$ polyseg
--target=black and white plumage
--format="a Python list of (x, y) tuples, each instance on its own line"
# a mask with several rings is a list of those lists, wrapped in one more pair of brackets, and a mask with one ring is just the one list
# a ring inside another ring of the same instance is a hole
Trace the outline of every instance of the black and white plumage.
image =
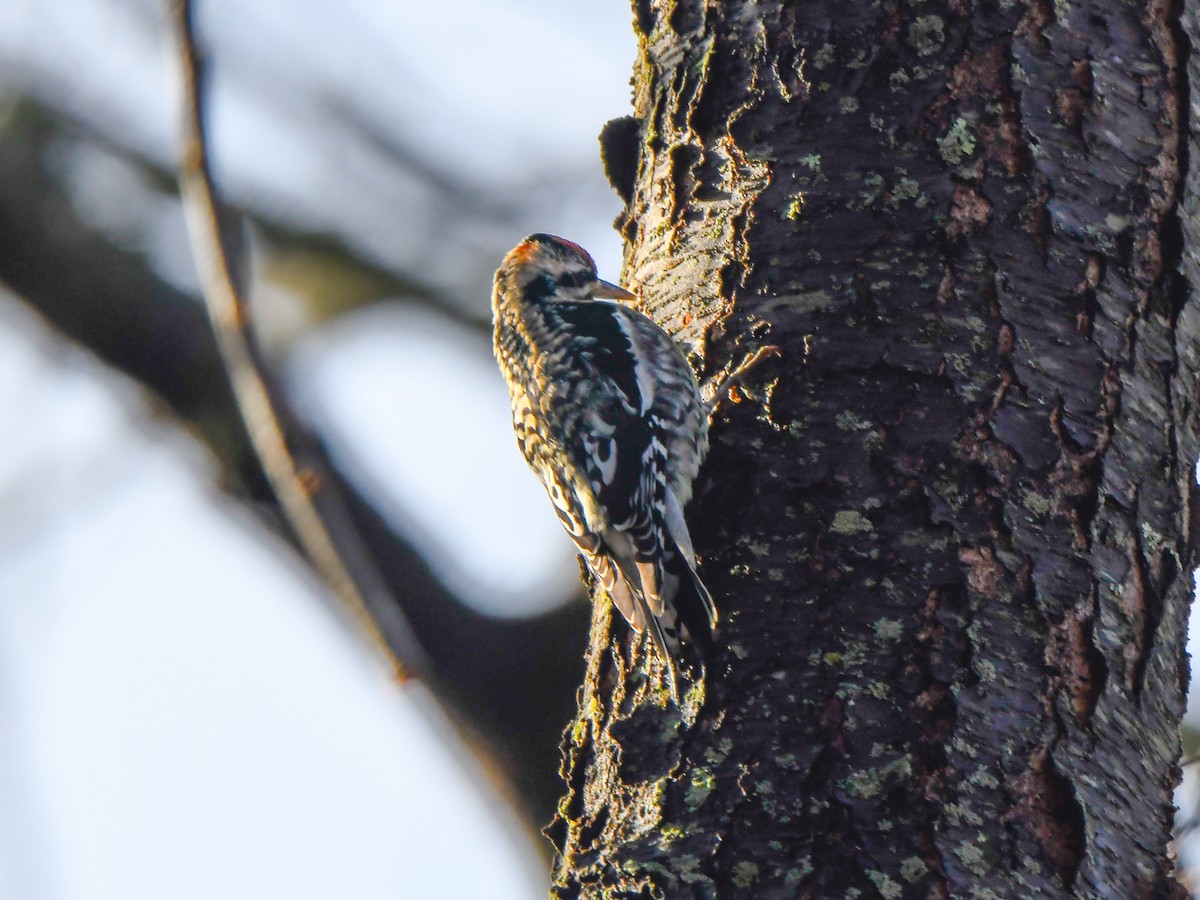
[(592, 572), (635, 632), (648, 631), (665, 666), (671, 692), (677, 699), (676, 671), (702, 662), (718, 621), (712, 598), (696, 572), (695, 556), (683, 512), (708, 445), (709, 407), (702, 398), (694, 372), (673, 340), (648, 317), (610, 300), (634, 298), (632, 294), (598, 278), (592, 258), (578, 245), (557, 237), (536, 233), (511, 250), (496, 273), (493, 293), (494, 349), (511, 394), (514, 426), (520, 450), (548, 492), (560, 519)]

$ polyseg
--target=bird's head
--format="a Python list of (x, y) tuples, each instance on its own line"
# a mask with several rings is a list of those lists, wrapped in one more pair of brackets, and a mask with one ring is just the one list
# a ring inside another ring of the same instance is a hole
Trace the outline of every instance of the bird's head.
[(545, 234), (532, 234), (508, 253), (496, 274), (497, 289), (505, 292), (515, 290), (528, 302), (578, 301), (597, 298), (628, 300), (636, 299), (634, 295), (616, 285), (598, 278), (595, 264), (590, 255), (579, 245), (559, 237)]

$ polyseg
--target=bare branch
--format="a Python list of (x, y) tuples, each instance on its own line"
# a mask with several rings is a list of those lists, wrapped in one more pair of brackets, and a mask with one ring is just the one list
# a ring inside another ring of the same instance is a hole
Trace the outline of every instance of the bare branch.
[(369, 645), (387, 664), (398, 682), (406, 681), (418, 667), (420, 652), (411, 631), (355, 534), (322, 452), (290, 413), (282, 395), (270, 382), (250, 328), (248, 307), (236, 284), (230, 257), (221, 235), (219, 205), (208, 162), (201, 93), (201, 63), (195, 40), (190, 0), (170, 0), (170, 12), (178, 47), (181, 81), (181, 152), (179, 182), (193, 251), (201, 277), (206, 306), (239, 409), (265, 473), (302, 548)]

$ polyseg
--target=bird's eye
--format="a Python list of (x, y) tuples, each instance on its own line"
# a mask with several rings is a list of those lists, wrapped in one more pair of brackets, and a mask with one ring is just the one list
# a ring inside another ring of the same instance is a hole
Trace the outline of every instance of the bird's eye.
[(559, 281), (562, 286), (572, 288), (577, 288), (582, 286), (590, 280), (586, 272), (577, 271), (564, 274), (560, 277)]

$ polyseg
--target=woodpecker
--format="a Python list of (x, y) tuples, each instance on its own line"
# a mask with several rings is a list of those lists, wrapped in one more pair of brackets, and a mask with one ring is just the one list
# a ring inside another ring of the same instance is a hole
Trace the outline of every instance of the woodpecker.
[(513, 422), (520, 451), (547, 491), (559, 518), (593, 575), (635, 632), (649, 632), (674, 700), (679, 703), (678, 671), (702, 671), (718, 619), (713, 599), (697, 573), (694, 549), (683, 514), (708, 445), (710, 408), (702, 396), (694, 371), (669, 335), (648, 317), (615, 301), (636, 299), (632, 293), (598, 278), (593, 258), (577, 244), (552, 235), (532, 234), (508, 253), (495, 275), (492, 302), (495, 353), (511, 395)]

